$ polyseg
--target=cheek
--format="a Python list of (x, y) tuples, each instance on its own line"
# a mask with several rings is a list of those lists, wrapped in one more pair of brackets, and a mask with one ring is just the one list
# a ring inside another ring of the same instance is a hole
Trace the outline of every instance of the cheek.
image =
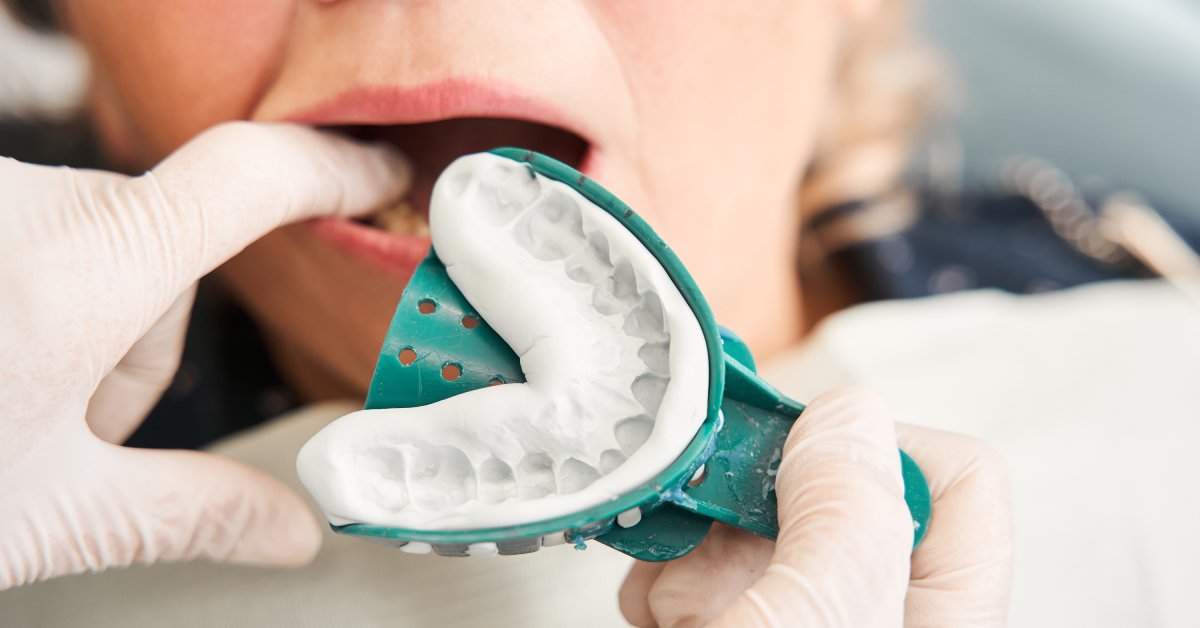
[(594, 9), (603, 19), (637, 101), (638, 129), (636, 144), (627, 148), (621, 168), (641, 182), (628, 188), (641, 190), (639, 210), (653, 214), (652, 221), (709, 290), (717, 291), (743, 271), (727, 261), (730, 256), (761, 259), (786, 265), (798, 218), (793, 199), (815, 141), (832, 85), (840, 18), (833, 3), (816, 0), (733, 3), (722, 0), (683, 3), (597, 2)]
[(282, 53), (295, 0), (173, 0), (169, 2), (70, 2), (66, 9), (69, 28), (88, 51), (94, 67), (96, 105), (106, 119), (104, 126), (111, 144), (130, 147), (135, 166), (144, 167), (156, 161), (206, 127), (225, 120), (245, 118), (275, 72)]
[(625, 60), (623, 64), (634, 91), (642, 124), (641, 154), (654, 158), (654, 163), (687, 164), (695, 168), (720, 161), (729, 162), (741, 181), (779, 186), (793, 183), (811, 145), (830, 86), (838, 18), (827, 2), (764, 1), (748, 4), (716, 1), (653, 6), (653, 13), (639, 14), (649, 9), (621, 3), (622, 11), (613, 11), (612, 20), (619, 33), (612, 40)]
[[(310, 231), (298, 224), (274, 231), (222, 266), (218, 271), (224, 283), (264, 329), (268, 338), (276, 341), (277, 360), (287, 377), (301, 360), (311, 368), (315, 364), (326, 381), (319, 386), (323, 390), (336, 390), (338, 396), (364, 395), (380, 348), (405, 283), (361, 264), (313, 238)], [(279, 343), (287, 343), (286, 351), (280, 351)], [(310, 388), (305, 394), (320, 394)], [(293, 382), (302, 388), (304, 382)]]

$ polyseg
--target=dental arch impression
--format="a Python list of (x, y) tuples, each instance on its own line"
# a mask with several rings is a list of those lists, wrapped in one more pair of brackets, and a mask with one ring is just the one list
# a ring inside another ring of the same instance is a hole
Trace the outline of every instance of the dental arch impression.
[(434, 248), (461, 293), (519, 357), (527, 381), (471, 391), (422, 407), (364, 410), (344, 416), (323, 429), (302, 448), (296, 464), (302, 481), (334, 525), (357, 523), (422, 530), (473, 530), (541, 521), (599, 506), (652, 480), (680, 456), (705, 419), (708, 382), (707, 345), (695, 315), (655, 256), (621, 223), (568, 186), (533, 172), (528, 166), (491, 153), (461, 157), (445, 170), (434, 187), (429, 220)]

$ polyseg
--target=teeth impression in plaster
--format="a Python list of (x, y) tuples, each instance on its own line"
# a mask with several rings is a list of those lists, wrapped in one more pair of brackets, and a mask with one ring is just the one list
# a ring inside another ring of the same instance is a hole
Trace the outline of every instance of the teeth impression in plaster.
[[(490, 153), (460, 157), (440, 176), (434, 188), (429, 219), (434, 248), (452, 280), (476, 310), (518, 355), (528, 382), (486, 387), (421, 407), (363, 410), (340, 418), (309, 440), (297, 461), (300, 478), (334, 525), (357, 523), (421, 530), (472, 530), (542, 521), (601, 505), (650, 481), (680, 456), (705, 419), (708, 378), (707, 346), (694, 314), (655, 256), (613, 217), (568, 186), (535, 173), (526, 165)], [(638, 515), (627, 513), (621, 523), (633, 526)]]

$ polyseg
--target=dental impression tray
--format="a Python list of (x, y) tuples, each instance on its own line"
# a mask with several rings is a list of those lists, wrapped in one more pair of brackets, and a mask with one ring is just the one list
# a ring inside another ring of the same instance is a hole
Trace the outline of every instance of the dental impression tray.
[[(546, 546), (594, 539), (642, 561), (670, 561), (697, 547), (715, 520), (773, 539), (778, 531), (774, 482), (787, 433), (805, 408), (756, 376), (754, 359), (743, 341), (717, 324), (703, 296), (677, 257), (633, 211), (608, 192), (567, 165), (532, 151), (507, 148), (463, 158), (449, 167), (435, 187), (432, 223), (435, 247), (410, 279), (382, 347), (364, 410), (335, 421), (306, 445), (297, 464), (302, 479), (326, 512), (335, 531), (418, 552), (452, 556), (529, 553)], [(444, 245), (437, 238), (446, 207), (473, 193), (488, 213), (472, 216), (482, 233), (501, 228), (532, 257), (529, 268), (553, 268), (571, 278), (570, 289), (547, 289), (549, 279), (502, 268), (471, 268), (468, 258), (481, 248), (512, 244), (471, 234)], [(556, 341), (527, 331), (555, 327), (558, 303), (566, 303), (577, 288), (600, 314), (575, 321), (564, 307), (560, 317), (583, 334), (591, 323), (614, 325), (622, 338), (551, 347)], [(930, 514), (929, 488), (916, 464), (901, 451), (906, 499), (914, 522), (914, 547), (923, 537)], [(465, 295), (509, 291), (515, 299), (531, 299), (521, 320), (519, 308), (496, 309), (494, 296), (476, 308)], [(594, 389), (578, 386), (594, 370)], [(488, 420), (510, 422), (501, 430)], [(560, 364), (545, 364), (551, 354)]]

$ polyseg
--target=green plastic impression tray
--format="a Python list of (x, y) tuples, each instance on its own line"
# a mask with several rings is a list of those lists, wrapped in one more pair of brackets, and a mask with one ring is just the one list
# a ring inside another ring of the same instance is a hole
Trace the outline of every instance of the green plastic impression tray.
[[(492, 153), (524, 164), (535, 172), (569, 186), (622, 223), (656, 257), (687, 301), (701, 326), (708, 347), (709, 381), (707, 417), (683, 454), (653, 480), (601, 506), (552, 519), (483, 530), (417, 530), (358, 524), (334, 526), (334, 531), (400, 547), (415, 544), (445, 556), (466, 556), (476, 544), (494, 544), (499, 554), (522, 554), (565, 541), (581, 548), (591, 538), (641, 560), (662, 561), (680, 557), (698, 546), (715, 520), (770, 538), (778, 533), (774, 482), (786, 435), (805, 408), (756, 375), (755, 362), (746, 345), (731, 332), (718, 326), (706, 301), (679, 259), (646, 223), (616, 197), (569, 166), (532, 151), (504, 147)], [(383, 344), (365, 405), (365, 409), (417, 407), (485, 386), (525, 381), (517, 356), (474, 310), (449, 277), (433, 249), (409, 281)], [(921, 541), (930, 517), (930, 495), (924, 476), (910, 457), (901, 452), (906, 499), (913, 519), (914, 547)], [(457, 369), (455, 378), (442, 377), (447, 366)]]

